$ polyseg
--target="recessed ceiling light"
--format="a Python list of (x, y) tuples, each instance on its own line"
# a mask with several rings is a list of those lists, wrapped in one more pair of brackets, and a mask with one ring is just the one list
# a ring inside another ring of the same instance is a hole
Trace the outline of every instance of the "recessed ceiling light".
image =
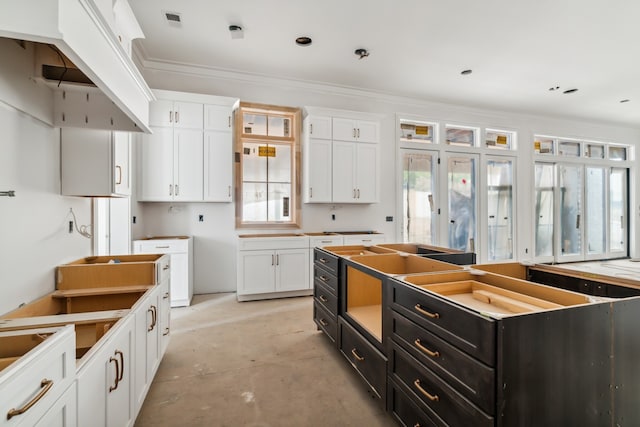
[(308, 46), (312, 44), (312, 40), (310, 37), (306, 36), (297, 37), (295, 41), (297, 45), (302, 46)]
[(630, 99), (624, 99), (619, 101), (621, 102), (619, 103), (625, 103), (630, 102)]
[(472, 71), (471, 69), (468, 69), (461, 71), (460, 75), (469, 75), (473, 72)]
[(563, 91), (563, 94), (569, 94), (577, 92), (578, 90), (577, 88), (574, 88), (570, 89)]
[(179, 13), (175, 12), (164, 12), (165, 17), (168, 22), (169, 20), (169, 23), (181, 23), (181, 16)]
[(237, 25), (229, 25), (228, 29), (230, 32), (232, 40), (233, 39), (242, 39), (243, 37), (243, 29), (241, 26)]

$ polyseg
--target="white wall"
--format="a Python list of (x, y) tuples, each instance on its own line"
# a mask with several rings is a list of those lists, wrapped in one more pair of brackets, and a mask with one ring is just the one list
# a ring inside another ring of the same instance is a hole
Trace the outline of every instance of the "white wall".
[(69, 211), (72, 207), (80, 224), (91, 224), (89, 199), (62, 197), (60, 193), (60, 156), (59, 131), (23, 112), (32, 112), (36, 117), (45, 118), (51, 114), (51, 90), (30, 80), (33, 65), (29, 51), (25, 51), (12, 41), (0, 38), (0, 191), (15, 190), (16, 198), (0, 197), (0, 288), (0, 314), (10, 311), (22, 303), (31, 301), (55, 289), (54, 270), (57, 265), (91, 254), (91, 241), (75, 233), (68, 234)]
[[(395, 123), (396, 113), (421, 117), (426, 120), (516, 130), (520, 145), (516, 196), (518, 229), (517, 252), (518, 259), (530, 259), (533, 237), (531, 204), (532, 174), (531, 146), (534, 133), (634, 144), (640, 142), (640, 130), (611, 124), (581, 121), (573, 119), (530, 116), (506, 112), (434, 103), (344, 89), (270, 79), (261, 81), (250, 76), (205, 76), (206, 70), (192, 70), (180, 67), (168, 71), (149, 62), (142, 72), (151, 88), (174, 90), (240, 98), (244, 101), (291, 106), (314, 106), (384, 114), (381, 130), (381, 203), (365, 206), (338, 205), (334, 206), (303, 204), (303, 231), (354, 230), (377, 230), (385, 233), (390, 241), (396, 240), (398, 222), (385, 222), (385, 216), (398, 216), (396, 193), (396, 150)], [(136, 210), (141, 214), (142, 225), (133, 229), (134, 238), (162, 234), (193, 234), (196, 242), (195, 293), (229, 291), (235, 289), (235, 267), (236, 235), (248, 230), (234, 230), (234, 212), (232, 204), (174, 204), (183, 211), (170, 213), (168, 204), (140, 203)], [(197, 223), (198, 213), (205, 213), (205, 223)], [(336, 221), (331, 220), (331, 213), (336, 213)]]

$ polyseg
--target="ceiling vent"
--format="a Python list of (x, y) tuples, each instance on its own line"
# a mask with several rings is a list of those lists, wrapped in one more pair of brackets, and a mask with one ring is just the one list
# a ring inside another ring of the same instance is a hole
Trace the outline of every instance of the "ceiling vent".
[(165, 12), (164, 14), (167, 21), (171, 24), (180, 24), (181, 22), (181, 17), (179, 13), (173, 12)]

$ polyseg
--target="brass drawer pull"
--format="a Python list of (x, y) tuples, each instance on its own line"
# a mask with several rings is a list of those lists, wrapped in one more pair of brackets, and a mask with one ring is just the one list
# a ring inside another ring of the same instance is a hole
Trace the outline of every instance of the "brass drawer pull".
[(22, 407), (17, 409), (11, 408), (7, 413), (7, 420), (9, 420), (15, 416), (21, 415), (30, 409), (34, 405), (50, 390), (54, 383), (53, 381), (45, 378), (41, 381), (40, 385), (41, 389), (33, 398)]
[(319, 300), (322, 302), (326, 302), (324, 303), (328, 302), (328, 300), (324, 295), (320, 295), (319, 298)]
[(353, 348), (351, 352), (354, 357), (359, 361), (363, 361), (366, 359), (362, 356), (360, 356), (355, 348)]
[(119, 381), (120, 376), (120, 372), (118, 359), (114, 357), (110, 357), (109, 362), (115, 362), (116, 372), (114, 383), (115, 384), (109, 387), (109, 392), (111, 392), (117, 389)]
[(328, 261), (324, 258), (320, 258), (318, 259), (320, 263), (326, 264)]
[(167, 292), (163, 295), (163, 299), (168, 299), (169, 297), (169, 292)]
[(439, 401), (439, 396), (437, 395), (432, 395), (425, 390), (424, 390), (420, 384), (420, 380), (416, 379), (414, 382), (415, 387), (426, 397), (430, 400), (433, 401)]
[(431, 318), (436, 318), (436, 319), (440, 317), (438, 313), (432, 313), (427, 311), (422, 308), (420, 304), (416, 304), (414, 308), (415, 308), (415, 310), (422, 314)]
[(170, 331), (170, 328), (166, 327), (168, 328), (165, 328), (165, 333), (164, 331), (163, 336), (165, 336), (169, 335)]
[(324, 319), (319, 319), (319, 321), (321, 324), (321, 325), (326, 327), (326, 325), (327, 327), (329, 323)]
[(118, 382), (122, 381), (123, 380), (124, 372), (124, 355), (122, 351), (118, 350), (116, 350), (114, 354), (119, 355), (121, 368), (120, 370), (120, 374), (118, 378)]
[(324, 282), (327, 282), (328, 280), (328, 278), (326, 276), (322, 275), (318, 277), (320, 278), (319, 279)]
[(167, 266), (166, 264), (163, 268), (163, 271), (165, 271), (169, 269), (170, 267), (168, 263)]
[(439, 357), (440, 353), (437, 351), (432, 351), (422, 345), (420, 339), (415, 339), (414, 343), (421, 351), (432, 357)]

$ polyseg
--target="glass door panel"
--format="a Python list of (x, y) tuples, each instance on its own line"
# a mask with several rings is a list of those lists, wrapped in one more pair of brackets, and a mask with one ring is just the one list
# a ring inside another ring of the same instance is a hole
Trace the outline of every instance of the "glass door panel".
[(401, 153), (402, 171), (402, 203), (403, 207), (402, 226), (402, 234), (404, 242), (431, 244), (436, 243), (435, 234), (436, 213), (435, 202), (436, 198), (434, 193), (435, 185), (435, 166), (436, 154), (424, 151), (413, 151), (402, 149)]
[(487, 238), (488, 248), (488, 261), (512, 259), (513, 254), (513, 160), (487, 160), (487, 200), (488, 234)]
[(535, 257), (553, 257), (554, 217), (554, 165), (547, 163), (535, 163)]
[(582, 224), (583, 217), (582, 213), (583, 205), (583, 167), (571, 165), (559, 165), (559, 206), (560, 236), (559, 249), (560, 247), (559, 259), (565, 261), (582, 259), (583, 247)]
[(454, 249), (475, 252), (476, 228), (476, 184), (477, 180), (476, 173), (477, 157), (465, 156), (454, 156), (448, 158), (447, 163), (448, 213), (449, 217), (448, 234), (448, 246)]
[(606, 229), (607, 223), (606, 216), (607, 212), (606, 195), (606, 175), (605, 168), (599, 167), (586, 167), (585, 180), (585, 203), (587, 215), (585, 219), (586, 231), (586, 255), (604, 255), (606, 251)]
[(626, 186), (627, 180), (627, 170), (622, 168), (611, 168), (609, 176), (609, 243), (610, 247), (609, 251), (613, 254), (626, 255), (627, 251), (627, 232), (626, 228), (627, 206), (627, 190)]

